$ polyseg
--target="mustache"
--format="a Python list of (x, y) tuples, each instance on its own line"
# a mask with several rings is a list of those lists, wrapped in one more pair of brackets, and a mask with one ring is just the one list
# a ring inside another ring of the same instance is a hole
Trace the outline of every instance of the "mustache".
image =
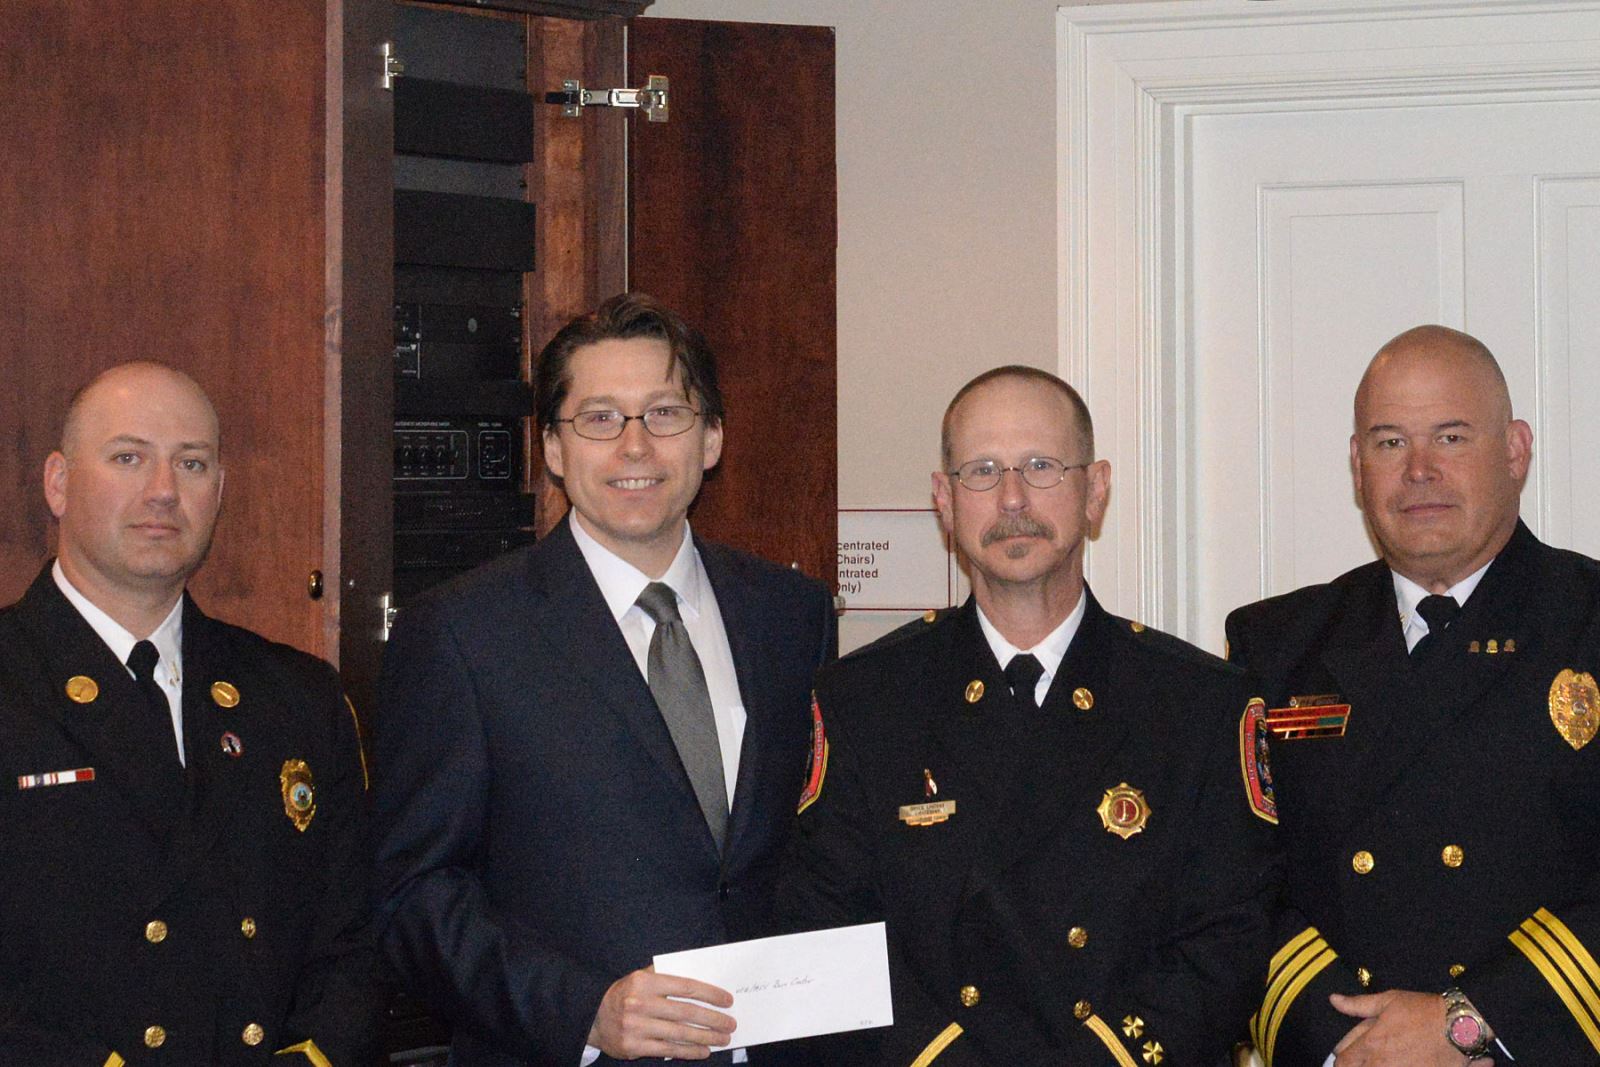
[(986, 547), (998, 541), (1018, 537), (1037, 537), (1049, 540), (1055, 537), (1055, 530), (1053, 526), (1027, 515), (1018, 514), (1002, 518), (982, 533), (981, 546)]

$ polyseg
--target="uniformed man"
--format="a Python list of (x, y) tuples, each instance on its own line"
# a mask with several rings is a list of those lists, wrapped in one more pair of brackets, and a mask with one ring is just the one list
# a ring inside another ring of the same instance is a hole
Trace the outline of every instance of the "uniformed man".
[(1510, 1062), (1550, 1067), (1597, 1062), (1600, 1035), (1600, 745), (1590, 745), (1600, 721), (1600, 569), (1594, 560), (1542, 545), (1518, 519), (1518, 502), (1531, 459), (1531, 430), (1513, 415), (1505, 381), (1490, 351), (1466, 333), (1425, 325), (1401, 334), (1377, 352), (1357, 390), (1350, 456), (1360, 503), (1383, 558), (1333, 580), (1234, 611), (1226, 623), (1233, 657), (1261, 677), (1269, 704), (1253, 727), (1270, 746), (1287, 861), (1287, 905), (1278, 916), (1268, 988), (1254, 1026), (1258, 1046), (1268, 1064), (1355, 1067)]
[(1106, 613), (1083, 583), (1083, 542), (1105, 510), (1111, 471), (1094, 457), (1090, 415), (1074, 389), (1044, 371), (1012, 365), (982, 374), (958, 392), (943, 418), (943, 468), (932, 476), (939, 517), (969, 563), (974, 596), (954, 612), (929, 616), (823, 671), (816, 686), (814, 755), (781, 897), (784, 917), (793, 929), (886, 920), (895, 1025), (844, 1036), (817, 1057), (831, 1065), (1215, 1064), (1241, 1035), (1265, 968), (1270, 798), (1252, 767), (1241, 772), (1238, 729), (1251, 697), (1241, 673), (1184, 643)]
[(217, 416), (193, 380), (164, 365), (136, 361), (105, 371), (72, 400), (59, 448), (44, 464), (44, 493), (59, 526), (59, 553), (18, 603), (0, 612), (0, 943), (0, 1063), (56, 1067), (134, 1064), (368, 1067), (375, 1024), (364, 927), (363, 775), (355, 726), (332, 670), (318, 660), (204, 616), (183, 590), (207, 554), (224, 484)]

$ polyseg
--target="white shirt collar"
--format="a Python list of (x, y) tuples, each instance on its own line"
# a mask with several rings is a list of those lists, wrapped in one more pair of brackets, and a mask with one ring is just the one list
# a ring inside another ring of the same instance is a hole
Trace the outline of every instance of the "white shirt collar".
[[(119, 662), (125, 665), (137, 640), (135, 636), (94, 604), (70, 583), (57, 558), (52, 567), (52, 576), (58, 588), (106, 645)], [(181, 685), (182, 614), (183, 599), (181, 595), (170, 612), (149, 638), (160, 655), (157, 671), (164, 671), (171, 685)]]
[(1042, 680), (1049, 680), (1054, 678), (1085, 614), (1088, 593), (1086, 586), (1081, 593), (1075, 608), (1052, 632), (1030, 649), (1019, 649), (1004, 638), (987, 617), (979, 605), (977, 611), (980, 626), (1002, 670), (1017, 654), (1032, 653), (1044, 669)]
[(613, 617), (620, 623), (624, 615), (635, 606), (638, 598), (648, 584), (658, 580), (672, 588), (677, 595), (684, 619), (697, 618), (702, 609), (703, 599), (708, 593), (704, 571), (687, 522), (685, 522), (684, 538), (672, 563), (660, 579), (653, 579), (607, 548), (589, 533), (574, 513), (568, 516), (569, 527)]
[[(1396, 571), (1391, 570), (1393, 584), (1402, 630), (1408, 637), (1408, 645), (1414, 645), (1415, 641), (1409, 639), (1412, 635), (1418, 640), (1428, 632), (1428, 625), (1415, 610), (1421, 600), (1430, 594), (1425, 588)], [(1443, 594), (1454, 598), (1459, 606), (1464, 607), (1489, 567), (1493, 564), (1492, 560), (1450, 588)]]

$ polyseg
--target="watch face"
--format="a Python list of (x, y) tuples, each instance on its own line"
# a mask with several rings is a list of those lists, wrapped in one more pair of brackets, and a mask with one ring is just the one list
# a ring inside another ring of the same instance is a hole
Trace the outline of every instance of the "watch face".
[(1478, 1021), (1470, 1016), (1460, 1016), (1450, 1021), (1448, 1033), (1449, 1038), (1456, 1047), (1464, 1050), (1476, 1046), (1481, 1039), (1483, 1031)]

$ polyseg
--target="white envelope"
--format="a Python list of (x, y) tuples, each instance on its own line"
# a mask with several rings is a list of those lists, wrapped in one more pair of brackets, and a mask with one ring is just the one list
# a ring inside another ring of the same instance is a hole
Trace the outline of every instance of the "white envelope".
[(889, 1025), (893, 1020), (884, 922), (753, 940), (655, 956), (656, 972), (698, 979), (731, 992), (735, 1003), (726, 1012), (738, 1022), (729, 1047), (746, 1047), (770, 1042)]

